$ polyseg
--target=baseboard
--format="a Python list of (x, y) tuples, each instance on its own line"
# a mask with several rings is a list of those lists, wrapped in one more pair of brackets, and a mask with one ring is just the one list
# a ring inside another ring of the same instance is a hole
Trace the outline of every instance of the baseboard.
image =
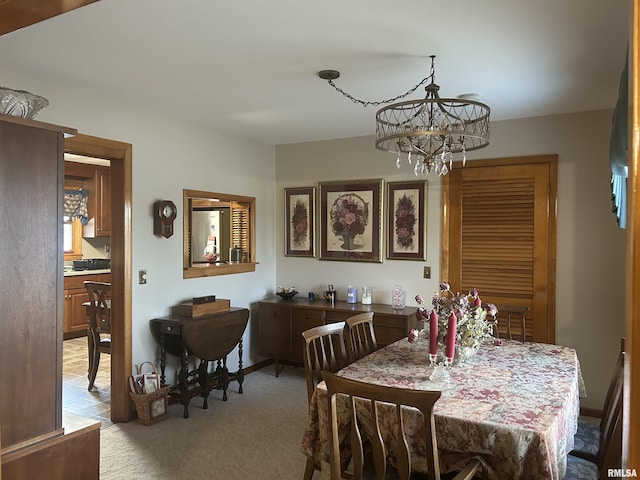
[(581, 416), (585, 416), (597, 418), (602, 418), (602, 410), (600, 409), (589, 408), (585, 407), (581, 407), (580, 410), (580, 414)]

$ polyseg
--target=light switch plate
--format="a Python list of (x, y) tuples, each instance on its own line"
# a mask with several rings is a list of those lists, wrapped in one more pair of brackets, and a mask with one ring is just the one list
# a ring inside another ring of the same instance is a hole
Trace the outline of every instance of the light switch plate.
[(147, 273), (146, 269), (140, 269), (139, 272), (139, 284), (142, 285), (147, 283)]
[(430, 266), (424, 266), (423, 269), (423, 278), (428, 279), (432, 278), (431, 277), (431, 270)]

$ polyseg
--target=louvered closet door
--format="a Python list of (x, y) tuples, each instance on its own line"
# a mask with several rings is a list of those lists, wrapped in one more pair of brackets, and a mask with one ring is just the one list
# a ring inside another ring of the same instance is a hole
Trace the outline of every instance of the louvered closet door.
[[(469, 163), (464, 167), (454, 168), (443, 181), (443, 200), (444, 204), (442, 278), (449, 281), (455, 291), (468, 291), (474, 287), (478, 289), (484, 302), (523, 306), (528, 307), (525, 332), (528, 340), (551, 343), (555, 341), (555, 241), (556, 156), (544, 156)], [(515, 338), (521, 338), (520, 322), (516, 320), (511, 326)], [(506, 330), (506, 325), (499, 325), (501, 331)], [(517, 163), (503, 166), (502, 162)]]

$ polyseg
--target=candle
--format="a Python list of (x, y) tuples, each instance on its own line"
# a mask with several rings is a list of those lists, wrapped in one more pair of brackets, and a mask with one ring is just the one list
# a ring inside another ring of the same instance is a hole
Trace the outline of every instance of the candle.
[(429, 346), (430, 350), (430, 354), (437, 355), (438, 345), (438, 316), (436, 312), (432, 311), (430, 315), (429, 323), (430, 341)]
[(453, 358), (455, 351), (455, 344), (457, 324), (457, 319), (455, 313), (452, 312), (449, 318), (448, 323), (448, 327), (446, 341), (446, 358)]

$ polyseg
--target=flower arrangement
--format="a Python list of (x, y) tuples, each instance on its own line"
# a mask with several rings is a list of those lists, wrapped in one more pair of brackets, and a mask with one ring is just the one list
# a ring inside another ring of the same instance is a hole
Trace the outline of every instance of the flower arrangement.
[(308, 230), (308, 213), (307, 208), (303, 202), (298, 199), (293, 209), (293, 214), (291, 219), (293, 240), (295, 246), (303, 246), (307, 238)]
[(397, 201), (395, 212), (395, 226), (396, 242), (399, 247), (407, 249), (411, 248), (413, 245), (413, 239), (415, 235), (415, 231), (414, 227), (416, 222), (415, 211), (415, 206), (411, 198), (405, 194)]
[(416, 314), (416, 320), (425, 322), (422, 330), (413, 329), (409, 336), (409, 341), (414, 342), (419, 339), (429, 339), (429, 318), (432, 311), (438, 315), (438, 342), (440, 346), (444, 345), (447, 334), (449, 319), (452, 313), (457, 317), (455, 346), (457, 357), (469, 357), (476, 352), (483, 340), (493, 337), (494, 329), (497, 323), (496, 316), (498, 312), (496, 306), (490, 303), (483, 306), (477, 289), (473, 289), (465, 295), (452, 292), (448, 283), (444, 282), (440, 284), (440, 290), (432, 296), (432, 309), (426, 308), (424, 300), (420, 295), (416, 295), (415, 300), (420, 306)]
[(344, 237), (354, 237), (358, 234), (363, 234), (368, 221), (369, 213), (367, 204), (361, 197), (354, 193), (345, 193), (338, 196), (331, 207), (330, 212), (330, 216), (332, 224), (332, 231), (337, 235), (341, 235)]

